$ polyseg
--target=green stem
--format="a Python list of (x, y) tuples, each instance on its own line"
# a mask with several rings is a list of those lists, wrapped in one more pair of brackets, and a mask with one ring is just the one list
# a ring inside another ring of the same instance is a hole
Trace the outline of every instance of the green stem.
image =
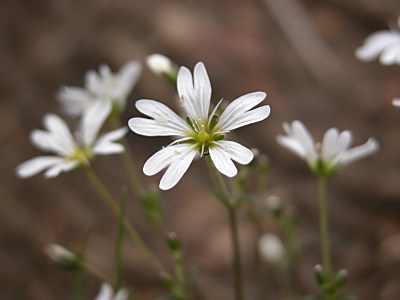
[(74, 286), (73, 299), (75, 300), (79, 300), (83, 299), (83, 269), (81, 268), (76, 272), (74, 280)]
[(126, 189), (123, 189), (121, 193), (120, 206), (120, 214), (118, 218), (118, 222), (117, 237), (115, 244), (115, 290), (119, 290), (121, 288), (122, 276), (122, 246), (124, 234), (124, 223), (125, 213), (126, 193)]
[(238, 231), (237, 218), (236, 211), (237, 207), (234, 202), (231, 198), (227, 187), (221, 175), (215, 167), (209, 155), (206, 159), (214, 182), (217, 190), (218, 195), (227, 209), (229, 216), (229, 221), (232, 244), (233, 254), (233, 258), (232, 265), (234, 276), (234, 288), (235, 300), (240, 300), (244, 299), (243, 294), (242, 274), (240, 248), (239, 244)]
[[(129, 181), (131, 188), (135, 194), (139, 197), (141, 197), (145, 194), (145, 190), (142, 185), (139, 179), (139, 177), (135, 170), (137, 170), (130, 152), (129, 149), (129, 145), (125, 137), (121, 139), (121, 142), (125, 149), (122, 153), (122, 158), (124, 167), (129, 179)], [(121, 127), (121, 124), (118, 118), (119, 117), (112, 117), (110, 120), (111, 124), (114, 129), (117, 129)]]
[(332, 272), (330, 254), (329, 238), (328, 217), (328, 211), (326, 197), (326, 181), (325, 177), (320, 176), (319, 179), (319, 219), (321, 247), (323, 264), (323, 268), (328, 280), (329, 286), (332, 281)]
[[(134, 227), (125, 216), (124, 219), (124, 225), (127, 232), (131, 239), (146, 257), (150, 263), (156, 271), (161, 272), (165, 270), (165, 267), (161, 263), (150, 250), (144, 242), (137, 231)], [(115, 217), (118, 218), (120, 215), (120, 210), (113, 198), (101, 182), (93, 171), (93, 170), (89, 168), (85, 168), (86, 173), (89, 181), (97, 191), (100, 196), (105, 203), (112, 211)]]
[(111, 284), (112, 282), (103, 274), (98, 270), (92, 266), (86, 263), (84, 263), (83, 262), (82, 267), (86, 272), (90, 274), (94, 277), (98, 279), (102, 282), (106, 282)]

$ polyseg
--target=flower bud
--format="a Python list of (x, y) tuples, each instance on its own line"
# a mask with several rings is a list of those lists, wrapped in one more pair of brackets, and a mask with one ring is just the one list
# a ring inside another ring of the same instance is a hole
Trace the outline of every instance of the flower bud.
[(50, 244), (45, 247), (45, 252), (48, 257), (54, 262), (62, 267), (67, 269), (74, 270), (78, 269), (80, 265), (80, 260), (77, 254), (74, 253), (70, 251), (64, 247), (58, 244)]
[(267, 197), (265, 201), (265, 204), (266, 208), (274, 213), (277, 213), (281, 211), (282, 207), (282, 202), (279, 196), (272, 195), (268, 197)]
[(178, 70), (178, 66), (167, 57), (161, 54), (156, 53), (148, 56), (146, 60), (147, 65), (151, 71), (158, 75), (160, 75), (164, 76), (172, 83), (176, 83), (177, 74)]
[(161, 272), (160, 275), (161, 282), (168, 288), (173, 288), (175, 284), (174, 279), (169, 274), (165, 272)]
[(179, 251), (181, 248), (181, 241), (177, 234), (173, 232), (169, 233), (169, 234), (167, 238), (167, 242), (169, 247), (171, 251), (176, 252), (174, 251)]
[(258, 243), (259, 253), (260, 253), (263, 260), (267, 262), (272, 263), (274, 264), (279, 263), (284, 259), (285, 255), (285, 249), (281, 241), (276, 235), (269, 233), (264, 233), (259, 239)]
[(322, 286), (326, 281), (326, 276), (323, 268), (322, 265), (319, 264), (314, 267), (315, 275), (316, 280), (319, 286)]
[(342, 269), (337, 273), (335, 278), (333, 284), (335, 287), (335, 288), (339, 288), (341, 287), (347, 282), (348, 272), (347, 270)]

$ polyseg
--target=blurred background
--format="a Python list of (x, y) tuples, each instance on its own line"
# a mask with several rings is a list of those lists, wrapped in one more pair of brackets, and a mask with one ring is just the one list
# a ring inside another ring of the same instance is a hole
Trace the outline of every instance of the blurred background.
[[(300, 119), (317, 138), (329, 127), (352, 130), (355, 145), (375, 136), (381, 146), (379, 153), (349, 166), (329, 182), (328, 192), (334, 265), (336, 269), (347, 268), (350, 273), (347, 289), (363, 300), (400, 300), (400, 111), (391, 105), (392, 98), (400, 96), (400, 66), (381, 66), (377, 61), (366, 63), (355, 60), (354, 51), (371, 32), (395, 26), (400, 10), (399, 0), (357, 0), (297, 1), (293, 0), (211, 1), (108, 0), (86, 1), (48, 0), (3, 0), (0, 4), (0, 177), (0, 299), (70, 299), (74, 278), (72, 274), (59, 269), (43, 254), (44, 245), (55, 242), (78, 250), (89, 233), (90, 237), (87, 251), (90, 262), (111, 278), (113, 273), (113, 244), (117, 224), (80, 172), (64, 174), (49, 181), (41, 175), (25, 180), (15, 177), (15, 166), (40, 153), (29, 143), (29, 132), (35, 128), (42, 128), (42, 118), (46, 112), (61, 113), (55, 94), (62, 85), (82, 86), (85, 72), (107, 62), (115, 71), (132, 58), (143, 63), (148, 54), (159, 52), (192, 69), (196, 62), (204, 61), (213, 87), (213, 101), (230, 100), (252, 91), (267, 91), (272, 113), (266, 121), (237, 130), (238, 141), (250, 147), (255, 147), (268, 156), (271, 166), (267, 195), (277, 195), (293, 210), (299, 224), (299, 237), (307, 250), (300, 259), (299, 274), (300, 285), (305, 292), (317, 291), (313, 276), (313, 268), (319, 261), (318, 221), (316, 196), (317, 183), (302, 161), (276, 143), (275, 136), (282, 133), (282, 122)], [(185, 261), (197, 270), (198, 284), (211, 299), (231, 299), (230, 244), (225, 209), (213, 198), (204, 160), (197, 160), (174, 189), (164, 193), (163, 212), (167, 230), (177, 232), (183, 240)], [(162, 289), (157, 276), (130, 242), (124, 244), (124, 284), (146, 300)], [(131, 95), (122, 122), (138, 114), (133, 105), (135, 99), (146, 98), (159, 100), (170, 106), (175, 106), (175, 89), (144, 67), (143, 74)], [(247, 299), (255, 299), (256, 236), (247, 222), (242, 221), (240, 228)], [(138, 228), (144, 238), (168, 265), (170, 260), (166, 253), (164, 236), (146, 222), (142, 207), (132, 197), (127, 204), (129, 217)], [(94, 166), (115, 196), (127, 181), (119, 156), (96, 159)], [(128, 139), (138, 170), (150, 155), (170, 142), (168, 138), (146, 138), (129, 132)], [(100, 283), (88, 275), (87, 282), (89, 300), (97, 293)], [(158, 184), (159, 176), (147, 177), (141, 174), (143, 182)]]

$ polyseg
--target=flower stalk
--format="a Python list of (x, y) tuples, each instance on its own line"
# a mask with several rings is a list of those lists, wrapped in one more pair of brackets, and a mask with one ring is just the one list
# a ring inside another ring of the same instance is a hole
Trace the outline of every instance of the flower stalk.
[(234, 278), (234, 290), (235, 300), (240, 300), (244, 299), (243, 294), (242, 271), (241, 264), (241, 260), (239, 240), (238, 234), (237, 213), (237, 206), (235, 202), (231, 198), (227, 187), (221, 175), (217, 170), (209, 156), (207, 156), (207, 160), (210, 172), (215, 185), (217, 190), (217, 194), (220, 199), (226, 208), (228, 212), (233, 254), (232, 266), (233, 270)]
[[(159, 260), (155, 256), (152, 252), (147, 246), (135, 228), (129, 220), (124, 216), (124, 225), (127, 232), (129, 236), (134, 243), (146, 257), (149, 262), (152, 266), (157, 272), (162, 272), (166, 269)], [(104, 202), (112, 211), (115, 217), (119, 219), (120, 213), (120, 209), (116, 203), (115, 203), (113, 198), (108, 191), (101, 182), (95, 173), (89, 168), (85, 168), (86, 174), (89, 181), (93, 186), (101, 197)]]
[[(129, 150), (129, 145), (125, 137), (121, 139), (121, 143), (124, 147), (125, 151), (122, 152), (122, 158), (125, 170), (127, 174), (129, 179), (129, 183), (134, 193), (140, 198), (144, 196), (145, 192), (144, 188), (140, 182), (138, 175), (135, 170), (137, 170), (136, 166), (134, 162), (130, 151)], [(117, 116), (113, 117), (112, 117), (110, 121), (113, 128), (120, 128), (121, 124)]]
[(320, 232), (321, 248), (323, 264), (324, 271), (327, 277), (330, 283), (332, 279), (332, 271), (330, 255), (329, 234), (329, 223), (327, 203), (326, 194), (326, 178), (321, 176), (319, 179), (319, 220)]

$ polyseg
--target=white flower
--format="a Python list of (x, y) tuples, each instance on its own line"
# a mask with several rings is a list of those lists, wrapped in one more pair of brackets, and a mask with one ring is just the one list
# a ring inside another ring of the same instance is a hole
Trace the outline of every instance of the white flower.
[(378, 143), (372, 138), (362, 145), (349, 149), (352, 139), (352, 134), (348, 131), (339, 132), (336, 128), (331, 128), (326, 131), (323, 138), (322, 144), (316, 144), (312, 137), (303, 124), (299, 121), (294, 121), (290, 124), (284, 122), (283, 127), (287, 135), (286, 136), (278, 135), (277, 140), (280, 144), (293, 152), (302, 158), (306, 160), (312, 171), (321, 176), (325, 176), (333, 174), (338, 168), (359, 159), (372, 154), (378, 150)]
[(128, 292), (124, 289), (119, 290), (115, 295), (113, 289), (111, 285), (106, 283), (103, 283), (100, 290), (99, 294), (96, 296), (95, 300), (127, 300), (128, 298)]
[(161, 54), (156, 53), (148, 56), (146, 60), (147, 65), (151, 71), (152, 71), (156, 74), (160, 75), (164, 74), (168, 74), (172, 72), (174, 72), (175, 69), (174, 64), (169, 58)]
[(272, 263), (276, 263), (281, 262), (285, 255), (285, 249), (281, 241), (276, 235), (269, 233), (265, 233), (259, 238), (258, 243), (259, 252), (261, 255), (262, 259), (268, 262)]
[(394, 100), (393, 98), (392, 104), (397, 107), (400, 107), (400, 98), (395, 98)]
[[(385, 30), (376, 32), (368, 36), (364, 41), (364, 45), (357, 49), (355, 53), (356, 57), (361, 60), (366, 61), (371, 61), (375, 59), (379, 56), (380, 63), (384, 65), (389, 65), (396, 64), (400, 65), (400, 32), (397, 28), (397, 30)], [(400, 25), (400, 17), (399, 19), (399, 27)]]
[(110, 101), (118, 111), (122, 111), (125, 106), (127, 98), (137, 81), (141, 72), (141, 67), (139, 63), (135, 61), (131, 61), (126, 64), (115, 74), (113, 74), (108, 65), (101, 65), (98, 73), (92, 70), (86, 73), (85, 82), (85, 88), (73, 87), (63, 87), (58, 94), (58, 98), (63, 106), (65, 112), (72, 116), (79, 116), (91, 105), (98, 102), (102, 103), (107, 106)]
[(62, 172), (69, 171), (79, 166), (88, 164), (94, 155), (104, 155), (120, 153), (124, 151), (124, 147), (120, 144), (115, 142), (123, 137), (127, 133), (127, 128), (125, 127), (109, 132), (97, 138), (100, 129), (109, 114), (111, 103), (105, 106), (100, 102), (87, 109), (81, 119), (79, 130), (73, 135), (64, 121), (59, 117), (50, 113), (44, 117), (44, 126), (46, 130), (33, 130), (30, 136), (32, 143), (41, 150), (53, 152), (57, 156), (41, 156), (28, 160), (17, 167), (17, 175), (24, 178), (32, 176), (46, 169), (45, 177), (56, 177)]
[(147, 136), (174, 136), (179, 137), (173, 143), (159, 151), (149, 158), (142, 169), (147, 176), (153, 175), (165, 168), (167, 169), (160, 182), (160, 188), (166, 190), (175, 186), (189, 167), (196, 154), (204, 155), (209, 154), (215, 166), (220, 172), (229, 177), (237, 175), (237, 170), (232, 160), (242, 164), (248, 164), (253, 158), (253, 154), (250, 150), (236, 142), (225, 140), (225, 134), (237, 128), (266, 119), (270, 113), (270, 107), (267, 105), (252, 109), (261, 102), (267, 95), (263, 92), (251, 93), (240, 97), (233, 101), (218, 118), (216, 112), (218, 105), (210, 114), (211, 86), (204, 64), (199, 62), (195, 67), (193, 78), (190, 71), (184, 67), (179, 68), (177, 80), (177, 88), (181, 103), (187, 115), (186, 120), (181, 118), (164, 104), (151, 100), (140, 100), (136, 102), (137, 110), (153, 119), (135, 117), (129, 120), (129, 126), (135, 133)]

